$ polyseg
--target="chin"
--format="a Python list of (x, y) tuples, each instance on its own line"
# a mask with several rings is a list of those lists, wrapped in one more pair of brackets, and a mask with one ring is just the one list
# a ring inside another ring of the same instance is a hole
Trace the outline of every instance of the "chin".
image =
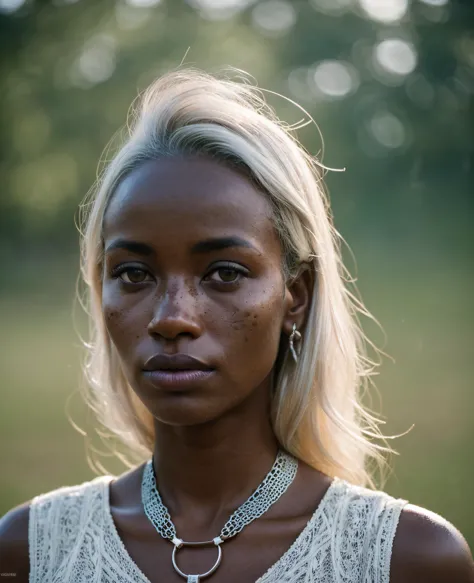
[(154, 418), (162, 424), (178, 427), (193, 426), (212, 422), (221, 417), (225, 412), (211, 406), (207, 403), (202, 398), (198, 398), (194, 395), (176, 393), (171, 395), (162, 396), (152, 403), (148, 403), (147, 406)]

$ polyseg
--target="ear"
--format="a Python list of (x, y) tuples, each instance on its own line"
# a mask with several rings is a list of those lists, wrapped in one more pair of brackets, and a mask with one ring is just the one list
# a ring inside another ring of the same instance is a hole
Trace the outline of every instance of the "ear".
[(297, 275), (286, 283), (285, 299), (287, 306), (283, 321), (282, 330), (288, 336), (292, 333), (293, 324), (296, 324), (296, 328), (300, 330), (304, 327), (308, 316), (315, 283), (315, 278), (314, 269), (311, 264), (303, 263)]

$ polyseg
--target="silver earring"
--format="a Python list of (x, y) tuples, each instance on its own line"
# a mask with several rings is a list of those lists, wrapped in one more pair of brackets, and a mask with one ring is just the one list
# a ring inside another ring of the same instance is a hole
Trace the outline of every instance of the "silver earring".
[(294, 347), (294, 341), (300, 341), (302, 337), (300, 332), (296, 329), (296, 324), (293, 324), (293, 327), (292, 332), (289, 338), (289, 347), (295, 362), (296, 363), (298, 359), (299, 354), (301, 350), (301, 345), (297, 354)]

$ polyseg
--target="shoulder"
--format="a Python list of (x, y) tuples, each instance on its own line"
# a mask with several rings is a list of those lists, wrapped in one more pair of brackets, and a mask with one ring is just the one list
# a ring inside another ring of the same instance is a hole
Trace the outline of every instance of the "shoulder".
[(401, 513), (393, 545), (390, 583), (407, 583), (423, 581), (429, 581), (433, 583), (474, 583), (474, 563), (467, 543), (459, 531), (450, 523), (438, 515), (423, 508), (408, 504)]
[(9, 575), (18, 583), (28, 582), (29, 572), (29, 558), (28, 537), (30, 500), (12, 509), (0, 519), (0, 573), (6, 577), (5, 573), (10, 573), (15, 575)]
[[(422, 582), (439, 583), (474, 583), (474, 565), (468, 545), (462, 535), (454, 526), (437, 514), (392, 497), (381, 491), (374, 491), (340, 481), (340, 502), (337, 510), (343, 521), (342, 529), (351, 540), (351, 544), (355, 551), (362, 549), (359, 558), (363, 556), (364, 549), (371, 548), (366, 562), (384, 574), (385, 579), (391, 583), (418, 583)], [(365, 543), (357, 546), (358, 542)]]
[[(76, 532), (74, 528), (70, 528), (71, 523), (79, 526), (78, 516), (81, 508), (85, 503), (100, 505), (100, 494), (109, 477), (102, 476), (75, 486), (64, 486), (36, 496), (30, 500), (9, 510), (0, 520), (0, 573), (15, 573), (14, 578), (16, 583), (28, 583), (30, 569), (36, 571), (47, 557), (48, 541), (54, 539), (57, 545), (61, 545), (66, 548), (73, 543)], [(30, 564), (30, 556), (32, 550), (33, 564)], [(30, 544), (35, 548), (30, 550)], [(69, 520), (63, 519), (69, 516)]]

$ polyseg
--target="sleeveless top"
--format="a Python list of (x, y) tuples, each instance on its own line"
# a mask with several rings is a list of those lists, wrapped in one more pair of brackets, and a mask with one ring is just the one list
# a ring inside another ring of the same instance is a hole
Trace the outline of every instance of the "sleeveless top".
[[(369, 490), (335, 478), (306, 526), (288, 550), (256, 583), (389, 583), (392, 545), (400, 514), (406, 501), (393, 498), (382, 492)], [(62, 487), (33, 498), (30, 505), (28, 534), (30, 567), (29, 583), (151, 583), (128, 554), (115, 526), (109, 504), (109, 483), (116, 476), (101, 476), (78, 485)]]

